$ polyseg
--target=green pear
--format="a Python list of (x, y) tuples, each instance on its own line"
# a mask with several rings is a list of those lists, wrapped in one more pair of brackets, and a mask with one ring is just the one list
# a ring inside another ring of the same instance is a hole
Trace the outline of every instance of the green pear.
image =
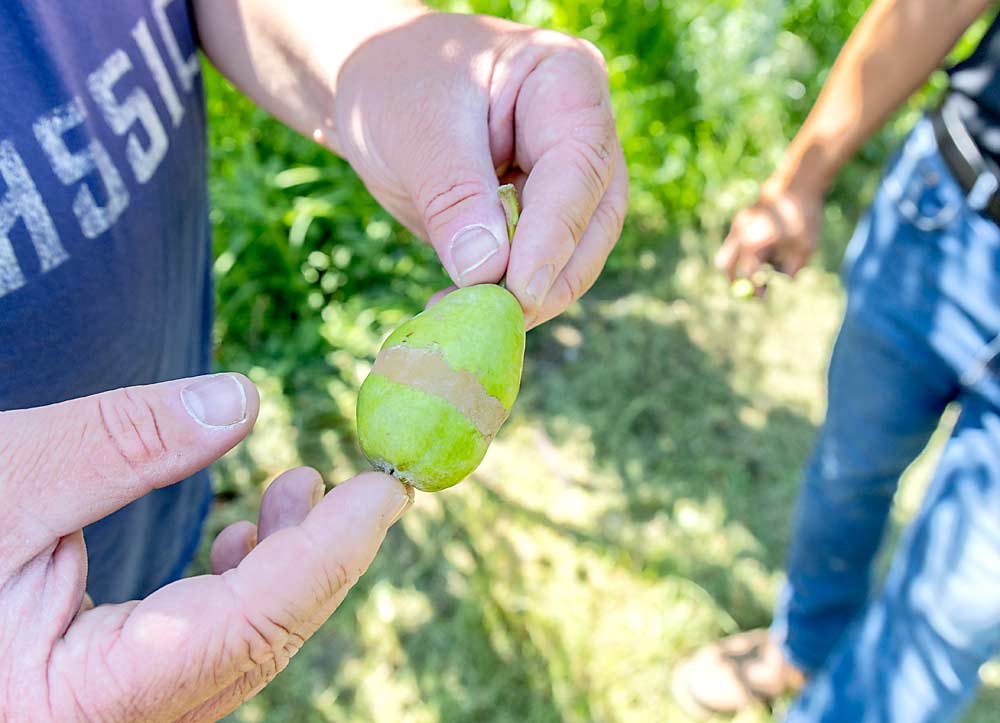
[(358, 434), (363, 449), (374, 466), (424, 491), (438, 491), (460, 482), (478, 466), (493, 438), (506, 419), (519, 391), (525, 342), (524, 316), (519, 303), (508, 291), (496, 285), (486, 284), (459, 289), (395, 330), (384, 342), (371, 372), (360, 389), (357, 408)]
[[(374, 466), (424, 491), (437, 491), (456, 485), (478, 466), (495, 435), (508, 416), (519, 390), (525, 344), (525, 320), (519, 301), (501, 285), (485, 284), (458, 289), (398, 328), (383, 343), (373, 367), (360, 389), (357, 404), (358, 433), (362, 448)], [(500, 194), (512, 238), (518, 213), (513, 187), (504, 186)]]
[(746, 300), (752, 298), (755, 292), (755, 287), (752, 281), (746, 278), (737, 278), (730, 284), (730, 291), (734, 298)]

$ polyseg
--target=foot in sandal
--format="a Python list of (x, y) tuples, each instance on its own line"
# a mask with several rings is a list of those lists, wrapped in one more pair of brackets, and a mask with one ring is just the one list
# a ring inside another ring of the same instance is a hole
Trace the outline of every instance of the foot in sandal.
[(702, 647), (675, 667), (672, 678), (672, 689), (675, 700), (686, 713), (699, 720), (715, 715), (735, 714), (753, 705), (769, 705), (780, 696), (797, 691), (806, 682), (803, 674), (786, 659), (780, 647), (772, 641), (767, 630), (754, 630), (728, 637)]

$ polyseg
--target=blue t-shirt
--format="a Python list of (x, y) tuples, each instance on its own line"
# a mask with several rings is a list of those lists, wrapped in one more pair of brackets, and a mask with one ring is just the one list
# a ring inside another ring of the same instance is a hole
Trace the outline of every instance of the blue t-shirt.
[[(193, 25), (185, 0), (20, 0), (0, 2), (0, 409), (35, 407), (116, 388), (206, 373), (209, 369), (212, 308), (210, 232), (206, 177), (205, 116)], [(139, 597), (180, 576), (192, 556), (212, 496), (206, 472), (184, 482), (158, 491), (84, 530), (89, 554), (88, 590), (98, 603)]]

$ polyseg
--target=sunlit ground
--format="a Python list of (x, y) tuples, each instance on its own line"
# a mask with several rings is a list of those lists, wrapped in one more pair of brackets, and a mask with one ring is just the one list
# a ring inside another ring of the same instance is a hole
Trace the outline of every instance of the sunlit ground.
[[(795, 284), (776, 283), (763, 303), (732, 300), (720, 279), (693, 260), (663, 274), (650, 254), (642, 275), (601, 283), (573, 313), (531, 334), (522, 392), (516, 410), (473, 479), (438, 495), (419, 495), (415, 506), (390, 534), (374, 566), (338, 612), (266, 691), (233, 715), (235, 721), (684, 721), (667, 693), (670, 668), (685, 652), (720, 635), (767, 623), (778, 584), (796, 481), (823, 410), (823, 374), (843, 301), (835, 276), (808, 269)], [(263, 485), (280, 471), (304, 460), (317, 465), (330, 481), (346, 478), (362, 466), (346, 428), (329, 429), (322, 421), (353, 414), (354, 388), (333, 381), (320, 393), (288, 393), (287, 370), (274, 371), (264, 358), (250, 373), (263, 390), (264, 404), (255, 433), (219, 468), (220, 505), (211, 522), (213, 531), (240, 515), (249, 515)], [(914, 512), (933, 461), (925, 458), (908, 474), (895, 512), (897, 528)], [(969, 721), (1000, 721), (1000, 664), (983, 671), (984, 689)], [(354, 353), (371, 359), (380, 339), (361, 330), (353, 335)], [(335, 360), (339, 369), (351, 365), (358, 385), (368, 369), (351, 355)], [(756, 709), (737, 718), (743, 722), (773, 720), (769, 712)]]

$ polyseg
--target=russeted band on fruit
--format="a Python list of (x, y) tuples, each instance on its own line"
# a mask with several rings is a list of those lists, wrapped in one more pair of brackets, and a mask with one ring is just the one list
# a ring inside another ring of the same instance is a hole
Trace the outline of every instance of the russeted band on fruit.
[(477, 378), (468, 371), (451, 368), (439, 350), (398, 345), (380, 350), (371, 372), (392, 381), (443, 399), (453, 406), (474, 425), (481, 435), (490, 439), (495, 435), (506, 418), (508, 413), (499, 400), (489, 394)]

